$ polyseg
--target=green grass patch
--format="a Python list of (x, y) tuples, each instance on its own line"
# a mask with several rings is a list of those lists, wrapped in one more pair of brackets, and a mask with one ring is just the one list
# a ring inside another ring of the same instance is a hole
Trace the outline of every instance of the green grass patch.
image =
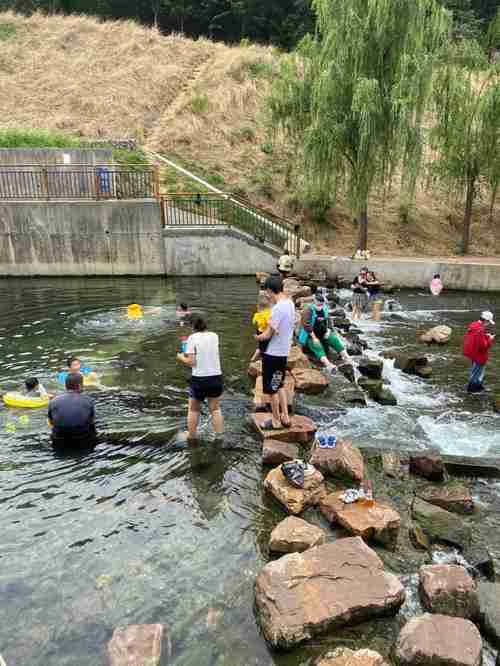
[(203, 115), (208, 111), (209, 107), (209, 97), (205, 94), (198, 94), (193, 96), (191, 100), (190, 105), (192, 112), (198, 115)]
[(266, 62), (258, 61), (250, 61), (246, 63), (246, 67), (250, 78), (253, 79), (266, 78), (270, 79), (273, 77), (274, 71), (272, 64)]
[(12, 38), (16, 35), (16, 27), (14, 24), (7, 22), (3, 23), (0, 23), (0, 41), (6, 41)]
[(82, 143), (80, 139), (70, 137), (62, 133), (52, 132), (41, 130), (27, 130), (8, 129), (4, 130), (0, 130), (0, 148), (78, 148), (82, 147)]
[(150, 164), (146, 156), (142, 151), (138, 150), (113, 149), (113, 158), (116, 163), (122, 166), (133, 167), (140, 169), (145, 167), (150, 168)]

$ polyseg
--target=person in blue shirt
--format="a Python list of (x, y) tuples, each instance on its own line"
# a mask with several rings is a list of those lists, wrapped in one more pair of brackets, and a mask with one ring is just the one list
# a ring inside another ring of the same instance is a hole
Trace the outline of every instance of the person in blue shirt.
[(52, 430), (51, 440), (54, 448), (67, 450), (77, 448), (94, 446), (96, 437), (94, 401), (88, 396), (81, 393), (83, 386), (83, 376), (78, 373), (69, 373), (65, 382), (66, 392), (54, 398), (49, 402), (48, 411), (48, 420)]

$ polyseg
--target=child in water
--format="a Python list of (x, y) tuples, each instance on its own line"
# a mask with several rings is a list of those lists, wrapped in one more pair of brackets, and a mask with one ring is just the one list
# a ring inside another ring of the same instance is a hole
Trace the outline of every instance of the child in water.
[[(258, 335), (259, 334), (263, 333), (267, 328), (271, 315), (271, 310), (269, 301), (266, 295), (262, 291), (259, 296), (257, 307), (257, 311), (252, 318), (252, 322), (255, 327)], [(266, 350), (270, 340), (266, 340), (258, 342), (259, 345), (251, 359), (252, 362), (257, 360)]]
[(25, 396), (30, 397), (39, 397), (43, 398), (47, 397), (49, 398), (54, 397), (48, 393), (43, 385), (39, 381), (37, 377), (31, 377), (25, 380), (25, 388), (23, 392)]
[(443, 289), (443, 284), (442, 282), (439, 274), (435, 274), (430, 284), (430, 290), (433, 296), (439, 296)]
[(184, 326), (185, 323), (189, 323), (192, 319), (192, 313), (187, 304), (181, 302), (179, 306), (176, 310), (176, 318), (181, 326)]

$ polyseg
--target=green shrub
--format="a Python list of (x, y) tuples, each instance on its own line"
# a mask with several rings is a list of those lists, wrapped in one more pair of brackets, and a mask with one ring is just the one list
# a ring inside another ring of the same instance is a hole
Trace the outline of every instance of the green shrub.
[(248, 61), (246, 64), (247, 71), (251, 79), (268, 78), (272, 78), (274, 72), (273, 67), (270, 63), (259, 61)]
[(41, 130), (29, 130), (8, 129), (4, 130), (0, 130), (0, 147), (5, 148), (78, 148), (82, 145), (79, 139), (60, 133)]
[(192, 112), (198, 115), (204, 114), (208, 111), (209, 105), (209, 97), (205, 94), (200, 94), (202, 95), (196, 94), (191, 100), (190, 104)]
[(0, 23), (0, 41), (6, 41), (11, 38), (15, 36), (16, 32), (16, 26), (11, 23), (6, 22), (4, 23)]

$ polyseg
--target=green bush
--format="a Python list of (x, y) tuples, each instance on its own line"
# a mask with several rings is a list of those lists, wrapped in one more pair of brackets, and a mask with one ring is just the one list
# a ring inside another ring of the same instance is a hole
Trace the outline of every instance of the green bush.
[(191, 100), (190, 104), (192, 112), (198, 115), (201, 115), (207, 112), (209, 107), (209, 97), (205, 94), (200, 95), (195, 95)]
[(6, 22), (4, 23), (0, 23), (0, 41), (6, 41), (11, 38), (15, 36), (16, 32), (16, 26), (11, 23)]
[(5, 130), (0, 130), (0, 147), (5, 148), (77, 148), (81, 147), (82, 143), (79, 139), (60, 133), (41, 130), (29, 130), (7, 129)]
[(266, 78), (272, 78), (274, 73), (273, 67), (270, 63), (259, 61), (248, 61), (246, 65), (247, 70), (251, 79)]

